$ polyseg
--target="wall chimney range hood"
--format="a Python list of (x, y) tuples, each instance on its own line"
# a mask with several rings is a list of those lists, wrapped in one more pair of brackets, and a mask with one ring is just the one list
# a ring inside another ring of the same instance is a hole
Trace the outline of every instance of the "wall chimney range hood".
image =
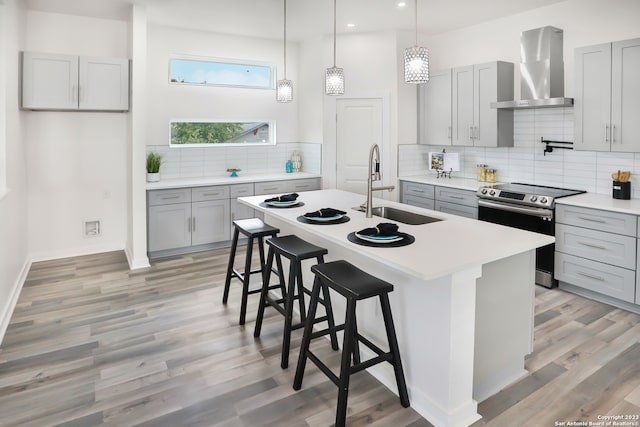
[(520, 54), (521, 58), (520, 71), (521, 100), (495, 102), (490, 104), (491, 108), (508, 109), (541, 108), (573, 106), (573, 99), (564, 97), (563, 31), (555, 27), (547, 26), (522, 32), (520, 39)]

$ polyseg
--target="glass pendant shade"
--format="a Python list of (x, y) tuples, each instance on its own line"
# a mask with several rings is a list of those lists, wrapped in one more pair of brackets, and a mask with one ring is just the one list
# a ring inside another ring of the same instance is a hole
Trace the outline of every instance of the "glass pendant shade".
[(429, 72), (428, 51), (425, 47), (414, 46), (405, 49), (404, 58), (404, 66), (405, 82), (410, 83), (419, 84), (428, 82), (429, 78)]
[(325, 92), (328, 95), (344, 95), (344, 73), (342, 68), (338, 68), (334, 66), (333, 67), (326, 69)]
[(277, 81), (277, 86), (276, 90), (277, 102), (282, 102), (284, 103), (291, 102), (293, 97), (293, 85), (291, 80), (283, 79)]

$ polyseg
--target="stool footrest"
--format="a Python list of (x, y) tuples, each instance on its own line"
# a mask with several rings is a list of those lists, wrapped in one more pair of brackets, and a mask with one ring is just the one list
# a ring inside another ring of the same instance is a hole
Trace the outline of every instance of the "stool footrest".
[(334, 327), (335, 328), (327, 328), (319, 331), (313, 332), (311, 334), (311, 339), (315, 339), (332, 333), (344, 330), (345, 326), (344, 323), (343, 325), (339, 325)]
[(381, 355), (386, 354), (388, 353), (381, 349), (369, 340), (358, 333), (357, 336), (357, 340), (368, 347), (370, 349), (380, 356)]
[(391, 353), (385, 353), (381, 355), (355, 365), (351, 366), (350, 371), (351, 374), (359, 372), (384, 361), (388, 362), (392, 362), (393, 357)]
[(336, 386), (339, 386), (339, 377), (332, 372), (318, 357), (309, 350), (307, 352), (307, 356)]

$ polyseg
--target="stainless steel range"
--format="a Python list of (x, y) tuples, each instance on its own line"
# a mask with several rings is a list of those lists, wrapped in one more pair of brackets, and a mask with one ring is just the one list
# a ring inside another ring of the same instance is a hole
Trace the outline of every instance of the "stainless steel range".
[[(559, 198), (583, 193), (586, 191), (525, 184), (513, 183), (507, 184), (490, 185), (479, 188), (477, 192), (479, 209), (478, 214), (479, 219), (485, 221), (549, 235), (555, 235), (555, 200)], [(549, 288), (557, 285), (557, 281), (553, 280), (554, 262), (554, 249), (556, 245), (552, 244), (536, 249), (536, 283)]]

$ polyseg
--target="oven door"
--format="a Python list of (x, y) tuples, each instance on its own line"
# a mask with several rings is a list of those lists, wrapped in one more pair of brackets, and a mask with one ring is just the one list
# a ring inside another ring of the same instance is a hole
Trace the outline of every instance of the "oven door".
[[(555, 227), (554, 214), (553, 210), (549, 209), (521, 206), (509, 203), (479, 199), (478, 204), (478, 219), (480, 220), (530, 231), (553, 236), (555, 235)], [(546, 287), (554, 287), (556, 284), (553, 278), (554, 264), (554, 255), (555, 245), (552, 244), (536, 249), (536, 283)]]

